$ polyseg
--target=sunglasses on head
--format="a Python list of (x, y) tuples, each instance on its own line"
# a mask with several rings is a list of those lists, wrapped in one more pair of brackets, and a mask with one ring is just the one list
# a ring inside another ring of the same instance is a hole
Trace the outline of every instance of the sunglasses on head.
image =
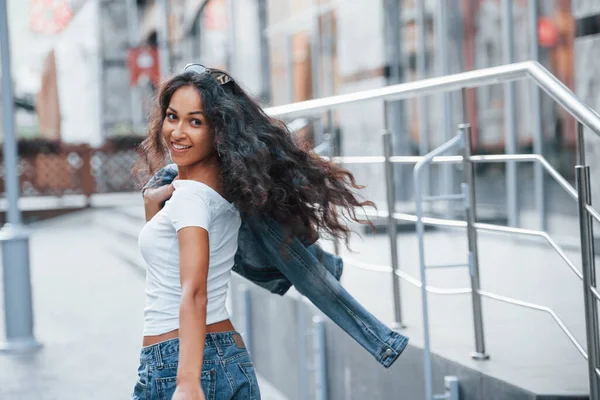
[(195, 63), (190, 63), (192, 64), (187, 64), (183, 70), (183, 72), (192, 72), (200, 74), (207, 73), (214, 77), (218, 81), (220, 85), (224, 85), (234, 80), (230, 75), (223, 71), (215, 69), (208, 68), (201, 64)]

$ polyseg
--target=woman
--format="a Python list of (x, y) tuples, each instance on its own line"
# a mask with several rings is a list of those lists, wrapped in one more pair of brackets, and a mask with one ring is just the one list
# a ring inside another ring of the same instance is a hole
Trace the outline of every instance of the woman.
[(168, 200), (162, 209), (156, 201), (146, 203), (146, 224), (140, 234), (140, 249), (148, 266), (144, 334), (139, 377), (133, 393), (133, 399), (260, 399), (255, 373), (243, 341), (230, 322), (225, 305), (227, 290), (237, 248), (241, 218), (270, 218), (281, 225), (284, 242), (299, 237), (314, 241), (318, 231), (348, 240), (350, 229), (338, 219), (338, 211), (345, 211), (349, 218), (358, 222), (353, 209), (372, 204), (358, 200), (353, 191), (359, 189), (350, 173), (303, 149), (281, 122), (268, 117), (228, 74), (192, 63), (180, 74), (167, 81), (159, 91), (148, 138), (141, 144), (142, 153), (151, 173), (165, 165), (167, 150), (177, 167), (177, 178), (172, 185), (157, 190), (155, 196)]

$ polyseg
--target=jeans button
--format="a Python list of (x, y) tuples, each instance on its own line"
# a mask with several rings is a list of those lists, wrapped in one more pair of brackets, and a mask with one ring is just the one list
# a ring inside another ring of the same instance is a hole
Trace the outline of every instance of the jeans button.
[(393, 350), (389, 348), (388, 348), (385, 353), (387, 356), (391, 356), (393, 354)]

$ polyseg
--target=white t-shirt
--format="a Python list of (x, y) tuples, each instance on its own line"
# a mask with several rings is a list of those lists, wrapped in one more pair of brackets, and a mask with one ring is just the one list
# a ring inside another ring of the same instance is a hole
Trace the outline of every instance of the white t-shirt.
[(144, 312), (144, 336), (159, 335), (179, 328), (179, 315), (181, 295), (179, 248), (177, 231), (186, 227), (201, 227), (209, 232), (209, 263), (207, 287), (208, 294), (207, 315), (207, 325), (228, 319), (229, 315), (225, 305), (231, 273), (237, 248), (238, 232), (241, 222), (237, 208), (222, 197), (210, 187), (200, 182), (188, 180), (174, 180), (175, 191), (165, 205), (142, 229), (139, 236), (139, 245), (142, 256), (147, 264), (146, 281), (146, 306)]

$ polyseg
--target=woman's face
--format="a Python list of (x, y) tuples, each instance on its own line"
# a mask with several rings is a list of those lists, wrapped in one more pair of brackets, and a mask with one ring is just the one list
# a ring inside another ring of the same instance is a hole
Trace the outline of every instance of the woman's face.
[(173, 94), (163, 122), (162, 133), (169, 150), (173, 162), (181, 167), (194, 165), (212, 159), (216, 154), (213, 131), (209, 127), (208, 122), (203, 113), (202, 100), (197, 90), (192, 86), (185, 86), (176, 90)]

